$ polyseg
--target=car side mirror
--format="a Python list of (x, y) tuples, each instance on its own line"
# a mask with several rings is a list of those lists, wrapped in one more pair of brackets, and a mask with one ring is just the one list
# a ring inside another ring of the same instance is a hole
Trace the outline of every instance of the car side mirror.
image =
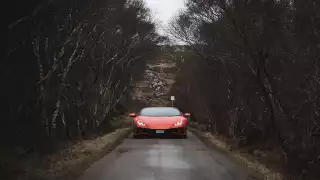
[(189, 117), (190, 115), (190, 113), (184, 113), (185, 118), (186, 117)]
[(132, 117), (136, 117), (136, 113), (130, 113), (129, 116)]

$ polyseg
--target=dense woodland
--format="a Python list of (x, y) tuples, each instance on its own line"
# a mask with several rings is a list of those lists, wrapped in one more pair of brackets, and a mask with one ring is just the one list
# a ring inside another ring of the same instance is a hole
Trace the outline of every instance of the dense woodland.
[(0, 75), (2, 85), (0, 89), (1, 102), (1, 156), (0, 160), (5, 161), (6, 152), (20, 153), (39, 152), (44, 153), (53, 151), (59, 142), (90, 137), (90, 135), (104, 131), (108, 125), (110, 118), (124, 109), (122, 102), (126, 100), (131, 91), (131, 86), (143, 72), (146, 59), (151, 57), (158, 43), (166, 39), (156, 34), (155, 25), (149, 11), (145, 6), (143, 1), (119, 0), (70, 0), (20, 1), (14, 0), (4, 7), (10, 11), (4, 23), (6, 28), (2, 39), (6, 39), (5, 48), (5, 53), (1, 54)]
[(184, 52), (184, 62), (178, 75), (176, 85), (173, 91), (177, 97), (177, 106), (186, 111), (192, 111), (194, 120), (206, 126), (207, 129), (237, 142), (239, 147), (247, 147), (260, 144), (260, 148), (280, 154), (282, 158), (280, 166), (289, 167), (285, 169), (291, 174), (291, 179), (319, 179), (320, 175), (320, 77), (319, 60), (320, 56), (320, 2), (316, 0), (211, 0), (187, 0), (187, 9), (181, 12), (169, 27), (169, 32), (177, 39), (184, 42), (193, 48), (192, 52)]
[[(169, 28), (169, 33), (192, 48), (182, 53), (184, 58), (177, 76), (173, 92), (176, 96), (178, 107), (193, 114), (192, 120), (204, 125), (209, 130), (237, 142), (238, 147), (253, 147), (273, 151), (281, 155), (281, 161), (293, 179), (311, 180), (320, 176), (320, 71), (319, 67), (320, 39), (320, 1), (313, 0), (187, 0), (187, 8), (176, 17)], [(6, 40), (4, 49), (1, 53), (0, 71), (1, 85), (0, 91), (1, 101), (1, 116), (0, 136), (1, 140), (0, 157), (0, 173), (6, 162), (6, 151), (23, 154), (34, 152), (46, 152), (53, 151), (59, 142), (88, 137), (92, 134), (104, 131), (108, 125), (110, 118), (124, 108), (122, 102), (126, 102), (130, 93), (132, 84), (142, 75), (145, 65), (145, 60), (153, 56), (158, 44), (166, 39), (156, 34), (156, 25), (152, 20), (149, 11), (141, 0), (69, 0), (39, 0), (25, 1), (13, 0), (1, 10), (9, 12), (3, 22), (5, 30), (1, 38)]]

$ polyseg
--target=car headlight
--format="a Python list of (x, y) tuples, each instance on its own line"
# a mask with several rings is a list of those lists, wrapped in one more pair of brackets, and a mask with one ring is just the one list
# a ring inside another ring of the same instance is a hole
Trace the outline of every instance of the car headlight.
[(146, 125), (142, 122), (140, 121), (136, 122), (139, 124), (137, 125), (144, 126)]
[(179, 121), (174, 124), (176, 126), (182, 125), (183, 121)]

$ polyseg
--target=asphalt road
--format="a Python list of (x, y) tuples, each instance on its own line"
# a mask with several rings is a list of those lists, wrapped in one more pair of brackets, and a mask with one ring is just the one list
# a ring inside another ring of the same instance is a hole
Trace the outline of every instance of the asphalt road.
[(246, 171), (238, 166), (228, 157), (216, 150), (209, 149), (195, 136), (189, 132), (189, 139), (136, 139), (128, 138), (119, 146), (113, 151), (87, 169), (79, 179), (80, 180), (247, 180), (247, 175)]

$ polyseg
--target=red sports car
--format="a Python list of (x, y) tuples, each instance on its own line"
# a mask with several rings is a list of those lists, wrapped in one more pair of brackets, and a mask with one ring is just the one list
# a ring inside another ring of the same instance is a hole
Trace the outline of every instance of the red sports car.
[(148, 107), (142, 109), (139, 114), (131, 113), (130, 112), (130, 116), (133, 117), (134, 133), (134, 138), (140, 137), (140, 135), (179, 135), (180, 137), (187, 138), (187, 121), (188, 123), (187, 117), (190, 116), (190, 113), (184, 113), (180, 112), (177, 108), (169, 107)]

